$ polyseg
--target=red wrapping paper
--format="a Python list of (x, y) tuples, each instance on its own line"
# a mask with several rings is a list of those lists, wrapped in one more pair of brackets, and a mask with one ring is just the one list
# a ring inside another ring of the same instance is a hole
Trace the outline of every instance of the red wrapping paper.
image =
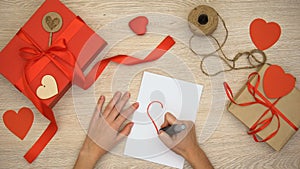
[[(64, 34), (70, 34), (69, 32), (73, 31), (69, 37), (67, 43), (67, 47), (76, 59), (80, 55), (79, 59), (76, 62), (83, 71), (99, 52), (106, 46), (106, 42), (90, 28), (77, 16), (58, 0), (46, 0), (42, 5), (23, 26), (20, 31), (22, 31), (26, 34), (44, 50), (48, 49), (49, 33), (44, 30), (41, 22), (45, 14), (49, 12), (57, 12), (62, 16), (63, 22), (62, 28), (57, 32), (53, 34), (52, 42), (54, 43), (59, 39), (64, 38)], [(20, 56), (20, 49), (33, 46), (24, 41), (17, 33), (4, 49), (0, 52), (0, 72), (23, 93), (24, 87), (22, 77), (27, 61)], [(30, 87), (34, 91), (40, 86), (42, 77), (48, 74), (54, 75), (58, 86), (58, 94), (50, 99), (42, 100), (47, 106), (53, 107), (57, 102), (71, 86), (71, 82), (57, 66), (48, 60), (46, 62), (44, 58), (30, 66), (30, 69), (26, 72), (27, 78), (30, 83)], [(75, 22), (73, 21), (76, 20), (76, 26), (70, 25)], [(74, 32), (74, 29), (77, 25), (77, 28)]]

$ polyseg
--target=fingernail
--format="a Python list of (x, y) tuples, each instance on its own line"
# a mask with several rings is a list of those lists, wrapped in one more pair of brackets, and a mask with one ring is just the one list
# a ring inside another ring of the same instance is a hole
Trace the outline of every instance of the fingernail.
[(114, 94), (117, 96), (121, 95), (121, 93), (122, 92), (118, 91)]
[(136, 109), (139, 107), (139, 103), (137, 102), (135, 102), (132, 106)]
[(132, 127), (134, 124), (134, 122), (129, 122), (129, 126)]
[(124, 96), (128, 97), (129, 99), (130, 95), (130, 94), (127, 90), (124, 94)]
[(104, 96), (102, 94), (98, 100), (98, 103), (104, 99)]

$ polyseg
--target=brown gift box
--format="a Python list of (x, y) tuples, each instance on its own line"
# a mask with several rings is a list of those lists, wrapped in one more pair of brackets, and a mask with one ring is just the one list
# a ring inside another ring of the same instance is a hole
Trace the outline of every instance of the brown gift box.
[[(300, 91), (295, 87), (289, 94), (281, 98), (275, 106), (278, 110), (284, 114), (293, 124), (299, 128), (300, 124)], [(240, 106), (233, 103), (230, 103), (228, 107), (228, 111), (232, 113), (233, 115), (241, 121), (248, 127), (250, 128), (260, 117), (268, 108), (262, 105), (258, 104), (251, 105), (247, 106)], [(278, 133), (272, 138), (266, 142), (274, 149), (278, 151), (284, 146), (291, 137), (295, 134), (296, 130), (293, 128), (284, 120), (279, 116), (280, 123), (280, 127)], [(253, 97), (249, 92), (246, 84), (234, 98), (235, 103), (243, 103), (248, 102), (255, 101)], [(256, 134), (261, 138), (264, 139), (274, 131), (277, 129), (278, 123), (277, 118), (273, 116), (272, 122), (266, 128)], [(276, 101), (276, 99), (269, 99), (265, 94), (263, 90), (263, 85), (264, 73), (269, 66), (270, 65), (264, 64), (266, 65), (262, 66), (258, 72), (260, 76), (261, 80), (258, 89), (268, 100), (272, 103)], [(250, 79), (250, 82), (253, 86), (257, 79), (257, 77), (253, 77), (255, 78)], [(270, 111), (266, 117), (270, 117), (272, 113)]]

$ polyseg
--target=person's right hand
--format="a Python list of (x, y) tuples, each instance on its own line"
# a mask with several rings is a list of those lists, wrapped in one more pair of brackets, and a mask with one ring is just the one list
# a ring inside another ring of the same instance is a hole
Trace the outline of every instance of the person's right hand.
[(199, 146), (197, 141), (194, 123), (191, 121), (182, 121), (175, 119), (177, 118), (170, 113), (168, 111), (165, 115), (165, 119), (163, 125), (162, 123), (161, 128), (169, 126), (175, 124), (184, 124), (186, 127), (186, 129), (177, 134), (170, 136), (165, 132), (162, 130), (160, 130), (159, 135), (159, 137), (163, 143), (171, 149), (176, 153), (182, 156), (190, 163), (193, 168), (213, 168), (211, 164), (205, 154)]
[(162, 130), (160, 130), (159, 138), (170, 148), (175, 152), (185, 158), (188, 158), (188, 155), (192, 153), (192, 151), (198, 148), (199, 147), (196, 139), (195, 128), (193, 122), (189, 121), (180, 121), (176, 119), (177, 118), (170, 113), (168, 111), (165, 115), (165, 119), (163, 125), (162, 123), (161, 128), (169, 126), (175, 124), (184, 124), (186, 127), (186, 129), (175, 135), (171, 136), (170, 136), (165, 132)]

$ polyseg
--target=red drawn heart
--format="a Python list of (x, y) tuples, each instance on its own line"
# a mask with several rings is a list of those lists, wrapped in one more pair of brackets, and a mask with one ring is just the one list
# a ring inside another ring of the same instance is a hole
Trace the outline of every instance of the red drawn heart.
[(284, 96), (288, 94), (292, 91), (295, 86), (295, 81), (296, 83), (295, 77), (290, 74), (285, 73), (283, 69), (280, 66), (276, 65), (272, 65), (268, 67), (268, 68), (265, 72), (263, 81), (263, 85), (264, 91), (265, 93), (268, 98), (279, 98)]
[(277, 42), (279, 38), (281, 33), (281, 29), (280, 27), (277, 23), (273, 22), (271, 22), (267, 23), (265, 20), (258, 18), (259, 19), (255, 19), (250, 25), (250, 34), (252, 41), (256, 47), (260, 50), (264, 50), (269, 48)]
[(153, 126), (154, 126), (157, 133), (158, 134), (159, 134), (159, 130), (157, 125), (150, 114), (150, 112), (149, 111), (152, 104), (156, 103), (160, 104), (161, 108), (164, 108), (163, 103), (159, 101), (153, 101), (149, 103), (147, 107), (147, 114), (153, 124)]
[(10, 110), (6, 111), (3, 115), (3, 120), (6, 127), (14, 134), (22, 140), (24, 139), (31, 127), (34, 119), (34, 117), (33, 112), (28, 108), (24, 107), (20, 109), (18, 113), (14, 112), (16, 111)]
[(133, 32), (137, 34), (138, 35), (144, 35), (147, 31), (148, 19), (144, 16), (139, 16), (133, 19), (129, 22), (129, 26)]

